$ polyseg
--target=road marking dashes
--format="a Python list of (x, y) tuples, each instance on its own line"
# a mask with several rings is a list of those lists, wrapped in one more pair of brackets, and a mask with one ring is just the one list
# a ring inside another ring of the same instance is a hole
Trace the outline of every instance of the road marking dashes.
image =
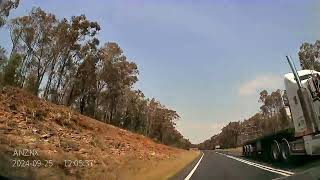
[(189, 180), (193, 174), (195, 170), (196, 170), (202, 159), (204, 155), (203, 151), (202, 154), (202, 156), (201, 157), (197, 163), (188, 175), (184, 180)]
[(294, 174), (293, 172), (283, 170), (274, 168), (267, 166), (256, 163), (251, 162), (243, 159), (228, 155), (222, 153), (216, 152), (218, 154), (223, 155), (227, 157), (238, 161), (255, 167), (271, 172), (279, 174), (285, 176), (290, 176)]

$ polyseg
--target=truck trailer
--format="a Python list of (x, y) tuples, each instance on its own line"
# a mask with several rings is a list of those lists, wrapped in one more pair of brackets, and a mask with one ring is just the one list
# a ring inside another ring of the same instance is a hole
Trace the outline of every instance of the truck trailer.
[(297, 71), (296, 67), (289, 57), (287, 56), (287, 60), (293, 73), (284, 74), (284, 80), (285, 88), (287, 93), (288, 101), (284, 106), (289, 109), (291, 121), (293, 125), (289, 128), (278, 131), (274, 133), (264, 135), (247, 141), (242, 144), (243, 155), (247, 157), (254, 156), (259, 156), (270, 157), (274, 161), (280, 161), (289, 162), (294, 156), (308, 155), (312, 156), (316, 155), (320, 155), (320, 72), (313, 70), (303, 70)]

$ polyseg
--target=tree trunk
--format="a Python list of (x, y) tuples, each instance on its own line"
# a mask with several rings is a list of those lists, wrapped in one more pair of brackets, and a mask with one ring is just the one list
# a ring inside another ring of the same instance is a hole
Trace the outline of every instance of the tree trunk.
[(83, 114), (85, 109), (85, 103), (86, 105), (85, 98), (86, 100), (85, 96), (83, 96), (80, 101), (80, 113)]
[(64, 61), (62, 67), (60, 69), (58, 76), (58, 82), (56, 88), (55, 88), (58, 95), (58, 91), (60, 87), (61, 83), (64, 70), (66, 65), (66, 61)]
[(45, 89), (44, 94), (44, 99), (47, 100), (48, 98), (49, 91), (51, 86), (52, 78), (54, 74), (54, 71), (55, 63), (52, 63), (51, 65), (51, 69), (48, 79)]
[(67, 104), (65, 105), (70, 106), (71, 104), (71, 102), (73, 94), (74, 89), (74, 85), (72, 85), (69, 95), (67, 98), (67, 101), (66, 99)]

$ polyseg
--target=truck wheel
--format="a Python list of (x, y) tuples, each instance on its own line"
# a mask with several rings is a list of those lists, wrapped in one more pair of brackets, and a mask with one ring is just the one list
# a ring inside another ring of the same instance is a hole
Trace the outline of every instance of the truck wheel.
[(244, 155), (246, 158), (247, 154), (247, 145), (245, 145), (244, 148)]
[(246, 157), (249, 157), (249, 146), (247, 145), (245, 146), (246, 152)]
[(253, 148), (251, 144), (249, 145), (248, 146), (248, 153), (249, 151), (248, 155), (251, 157), (253, 154)]
[(278, 143), (275, 139), (271, 145), (271, 156), (273, 160), (273, 161), (277, 161), (280, 160), (280, 155), (281, 155), (279, 143)]
[(289, 162), (291, 158), (290, 151), (290, 147), (289, 142), (285, 139), (283, 139), (281, 145), (281, 157), (284, 162)]

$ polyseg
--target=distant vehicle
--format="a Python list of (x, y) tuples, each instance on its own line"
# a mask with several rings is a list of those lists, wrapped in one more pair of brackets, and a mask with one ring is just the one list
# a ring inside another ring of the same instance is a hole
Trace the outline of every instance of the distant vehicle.
[(290, 128), (284, 129), (277, 132), (252, 139), (245, 142), (242, 147), (244, 156), (249, 156), (270, 157), (275, 161), (282, 161), (289, 162), (292, 156), (307, 155), (320, 155), (320, 73), (313, 70), (303, 70), (297, 71), (291, 59), (287, 56), (287, 60), (293, 73), (284, 74), (284, 80), (285, 88), (287, 92), (288, 100), (285, 104), (287, 111), (291, 112), (290, 118), (292, 119), (293, 126)]
[(216, 149), (220, 149), (220, 145), (216, 145), (215, 148)]

